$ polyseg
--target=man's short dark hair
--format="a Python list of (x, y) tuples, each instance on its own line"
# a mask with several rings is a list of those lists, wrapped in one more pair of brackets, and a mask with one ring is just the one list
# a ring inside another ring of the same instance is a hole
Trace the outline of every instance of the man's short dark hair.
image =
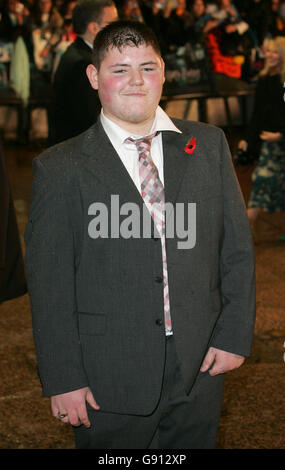
[(145, 24), (137, 21), (119, 20), (111, 23), (99, 31), (94, 41), (93, 56), (93, 65), (99, 70), (101, 63), (109, 49), (115, 48), (119, 50), (127, 46), (133, 46), (138, 47), (142, 45), (151, 46), (159, 56), (161, 53), (160, 47), (157, 39), (153, 31)]
[(81, 35), (85, 33), (87, 29), (88, 24), (94, 21), (100, 24), (101, 19), (104, 8), (114, 6), (113, 0), (78, 0), (76, 5), (73, 10), (72, 17), (73, 29), (76, 34)]

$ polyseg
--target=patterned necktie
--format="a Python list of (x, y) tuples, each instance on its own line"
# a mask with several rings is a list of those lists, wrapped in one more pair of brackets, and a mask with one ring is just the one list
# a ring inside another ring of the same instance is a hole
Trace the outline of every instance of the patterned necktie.
[(164, 295), (164, 309), (165, 327), (167, 335), (172, 333), (169, 298), (168, 277), (166, 254), (165, 229), (164, 209), (165, 201), (164, 187), (159, 177), (158, 171), (151, 157), (150, 151), (152, 140), (157, 134), (157, 132), (149, 136), (135, 140), (131, 138), (126, 139), (125, 143), (134, 143), (137, 148), (139, 156), (139, 171), (141, 186), (141, 195), (154, 221), (156, 228), (159, 233), (161, 238), (163, 271)]

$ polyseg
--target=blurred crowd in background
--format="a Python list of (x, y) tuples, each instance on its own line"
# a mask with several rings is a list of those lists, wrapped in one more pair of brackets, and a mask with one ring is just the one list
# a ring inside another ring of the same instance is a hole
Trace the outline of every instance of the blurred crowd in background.
[[(158, 38), (166, 68), (166, 85), (172, 95), (197, 86), (200, 92), (203, 85), (209, 86), (212, 77), (222, 76), (222, 87), (227, 81), (241, 86), (245, 85), (255, 91), (254, 109), (251, 120), (238, 147), (239, 158), (245, 165), (257, 162), (252, 177), (253, 185), (248, 204), (248, 214), (254, 234), (254, 225), (261, 211), (272, 212), (285, 211), (285, 103), (284, 99), (285, 69), (285, 0), (220, 0), (206, 2), (202, 0), (113, 0), (120, 18), (144, 22), (154, 30)], [(13, 88), (26, 105), (31, 96), (35, 98), (46, 95), (48, 104), (53, 103), (48, 113), (49, 144), (56, 143), (79, 134), (88, 128), (95, 121), (95, 114), (100, 112), (101, 105), (95, 105), (96, 97), (84, 71), (92, 59), (91, 38), (77, 36), (73, 28), (72, 13), (79, 0), (0, 0), (0, 91), (2, 95)], [(0, 302), (14, 296), (10, 268), (15, 269), (16, 282), (20, 278), (19, 293), (25, 290), (23, 282), (23, 264), (19, 255), (20, 245), (16, 239), (14, 252), (6, 245), (6, 236), (9, 219), (12, 224), (11, 228), (16, 237), (15, 220), (10, 193), (0, 147), (0, 179), (6, 183), (0, 183), (0, 189), (6, 188), (0, 199), (0, 211), (6, 224), (0, 234)], [(10, 250), (13, 256), (5, 269), (6, 250)]]
[[(263, 66), (264, 55), (263, 46), (267, 39), (285, 35), (285, 1), (277, 0), (220, 0), (207, 2), (203, 0), (115, 0), (121, 18), (146, 22), (157, 34), (167, 66), (167, 82), (197, 83), (202, 80), (203, 66), (200, 65), (207, 59), (212, 71), (249, 81), (253, 81)], [(52, 81), (61, 56), (66, 49), (76, 38), (72, 24), (72, 12), (77, 0), (1, 0), (0, 38), (0, 83), (5, 85), (9, 79), (9, 65), (15, 42), (21, 37), (27, 54), (32, 80)]]

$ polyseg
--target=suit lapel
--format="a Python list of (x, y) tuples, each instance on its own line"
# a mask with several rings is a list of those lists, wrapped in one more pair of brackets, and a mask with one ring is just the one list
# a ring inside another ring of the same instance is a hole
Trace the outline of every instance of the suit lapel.
[(86, 44), (84, 40), (80, 37), (77, 37), (74, 42), (74, 48), (79, 50), (84, 51), (90, 55), (91, 57), (92, 53), (92, 48)]
[(108, 191), (114, 195), (120, 195), (120, 199), (122, 203), (127, 202), (134, 202), (142, 206), (143, 201), (141, 196), (124, 165), (118, 155), (106, 134), (101, 124), (99, 119), (89, 130), (85, 138), (83, 153), (86, 155), (85, 165), (87, 165), (89, 170), (94, 173), (97, 178), (102, 181)]
[[(83, 148), (83, 153), (87, 156), (85, 163), (98, 179), (102, 181), (111, 194), (119, 194), (122, 202), (135, 202), (142, 207), (143, 201), (141, 195), (107, 136), (101, 124), (99, 118), (98, 121), (90, 128), (85, 137)], [(174, 204), (180, 189), (188, 165), (194, 165), (194, 157), (185, 153), (184, 148), (190, 136), (184, 132), (180, 134), (172, 131), (163, 131), (162, 135), (164, 162), (164, 171), (165, 201)], [(195, 181), (193, 181), (193, 186), (195, 186)]]
[(174, 204), (181, 186), (184, 175), (185, 175), (189, 160), (184, 150), (185, 144), (186, 146), (185, 134), (181, 134), (171, 131), (163, 131), (163, 143), (164, 165), (164, 174), (165, 196), (165, 201)]

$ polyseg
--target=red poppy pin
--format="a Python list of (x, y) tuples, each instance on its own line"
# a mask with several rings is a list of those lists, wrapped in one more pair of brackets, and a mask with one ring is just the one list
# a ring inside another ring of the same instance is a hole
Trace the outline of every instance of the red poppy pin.
[(184, 149), (187, 154), (193, 154), (196, 147), (196, 138), (190, 138), (186, 145)]

